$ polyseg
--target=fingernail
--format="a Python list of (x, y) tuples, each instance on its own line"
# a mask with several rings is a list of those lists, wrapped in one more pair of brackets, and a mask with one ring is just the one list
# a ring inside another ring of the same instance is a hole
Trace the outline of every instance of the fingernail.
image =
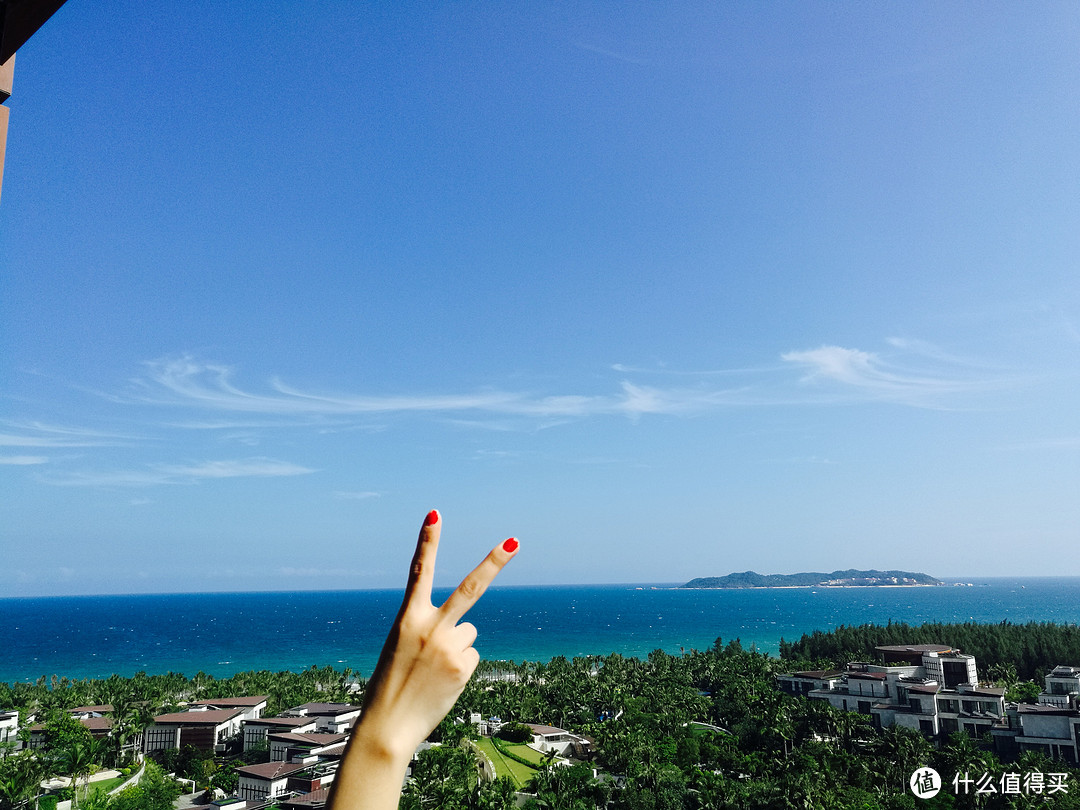
[(431, 510), (427, 515), (424, 522), (424, 526), (429, 526), (433, 525), (437, 523), (439, 519), (439, 515), (437, 510)]
[(517, 549), (519, 545), (518, 541), (514, 538), (510, 538), (503, 542), (503, 549), (508, 553), (513, 553)]

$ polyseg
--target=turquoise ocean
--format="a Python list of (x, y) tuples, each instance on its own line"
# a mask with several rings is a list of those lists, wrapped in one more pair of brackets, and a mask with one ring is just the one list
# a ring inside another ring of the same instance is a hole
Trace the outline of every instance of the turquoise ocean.
[[(476, 646), (484, 658), (520, 661), (612, 653), (641, 657), (658, 648), (669, 652), (708, 648), (720, 637), (776, 655), (781, 637), (792, 641), (814, 630), (874, 622), (1029, 622), (1080, 623), (1080, 577), (970, 579), (971, 586), (888, 588), (689, 590), (657, 584), (492, 588), (467, 617), (480, 629)], [(371, 673), (386, 633), (401, 601), (400, 591), (366, 591), (235, 593), (32, 598), (0, 598), (0, 682), (27, 681), (54, 674), (76, 679), (174, 671), (191, 676), (200, 670), (220, 678), (243, 670), (300, 670), (313, 666), (349, 667), (365, 676)]]

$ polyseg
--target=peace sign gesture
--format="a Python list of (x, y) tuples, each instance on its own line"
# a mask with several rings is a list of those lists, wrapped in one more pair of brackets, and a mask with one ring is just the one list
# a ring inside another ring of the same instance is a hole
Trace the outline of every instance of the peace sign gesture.
[(518, 541), (512, 537), (490, 551), (483, 561), (469, 574), (439, 608), (431, 600), (436, 555), (442, 530), (441, 515), (434, 509), (426, 517), (419, 534), (404, 599), (365, 692), (364, 709), (335, 782), (330, 805), (334, 810), (346, 808), (396, 808), (401, 785), (411, 754), (449, 712), (478, 664), (479, 654), (472, 645), (478, 633), (472, 624), (460, 621), (518, 549)]

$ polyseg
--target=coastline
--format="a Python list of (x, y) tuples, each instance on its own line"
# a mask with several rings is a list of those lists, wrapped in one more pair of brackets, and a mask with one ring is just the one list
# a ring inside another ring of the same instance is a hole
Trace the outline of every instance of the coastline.
[[(976, 588), (928, 586), (792, 586), (727, 589), (677, 587), (670, 583), (492, 588), (467, 617), (480, 630), (475, 648), (488, 660), (536, 661), (613, 653), (644, 658), (655, 648), (674, 653), (738, 639), (764, 653), (777, 655), (781, 638), (791, 641), (818, 630), (826, 631), (841, 625), (941, 622), (1023, 623), (1031, 621), (1075, 624), (1080, 614), (1080, 577), (969, 578)], [(16, 598), (5, 602), (0, 613), (0, 682), (24, 681), (57, 675), (76, 679), (117, 675), (208, 672), (216, 678), (250, 670), (292, 671), (328, 665), (370, 675), (400, 602), (400, 591), (311, 591), (148, 596)]]
[(743, 586), (694, 587), (678, 586), (677, 590), (709, 591), (722, 590), (740, 591), (745, 590), (781, 590), (804, 589), (857, 589), (861, 588), (870, 589), (923, 588), (936, 588), (962, 586), (966, 587), (970, 583), (949, 583), (943, 582), (939, 584), (922, 584), (918, 583), (908, 584), (866, 585), (832, 585), (826, 584), (804, 585)]

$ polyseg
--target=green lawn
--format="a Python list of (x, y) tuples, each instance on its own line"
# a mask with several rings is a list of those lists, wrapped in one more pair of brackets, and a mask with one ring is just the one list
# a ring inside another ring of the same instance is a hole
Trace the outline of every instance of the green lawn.
[(504, 748), (518, 756), (533, 763), (538, 767), (544, 762), (544, 756), (539, 752), (525, 744), (519, 744), (505, 743)]
[[(530, 781), (536, 770), (516, 761), (503, 756), (495, 747), (490, 738), (482, 737), (476, 741), (477, 747), (491, 760), (499, 777), (509, 777), (518, 789), (522, 788)], [(524, 758), (528, 755), (520, 752), (517, 748), (528, 748), (524, 746), (510, 746), (510, 750)]]
[(120, 776), (108, 779), (90, 782), (89, 787), (90, 792), (98, 791), (107, 792), (117, 787), (126, 781), (129, 777)]

